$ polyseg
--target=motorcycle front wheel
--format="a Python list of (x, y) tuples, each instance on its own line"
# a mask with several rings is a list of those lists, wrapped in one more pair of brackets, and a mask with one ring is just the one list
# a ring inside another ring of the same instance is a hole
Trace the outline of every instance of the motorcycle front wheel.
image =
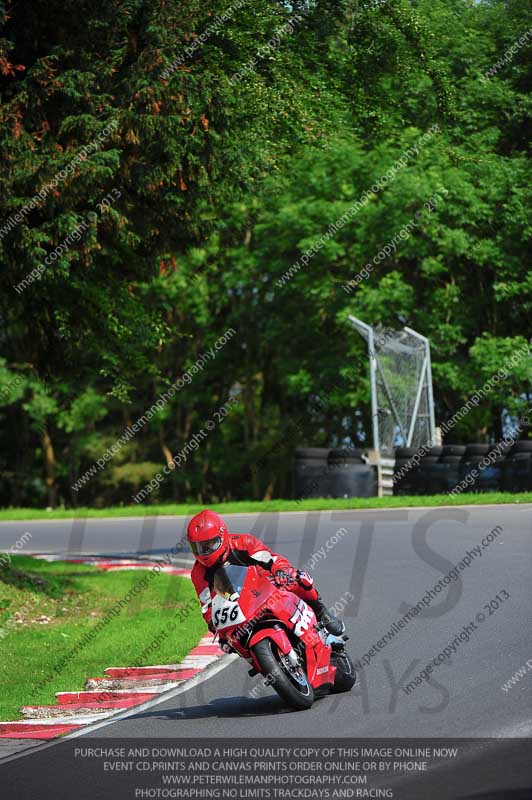
[(263, 639), (252, 648), (256, 658), (261, 668), (262, 675), (284, 701), (296, 710), (304, 710), (310, 708), (314, 701), (314, 691), (302, 666), (294, 667), (285, 655), (280, 653), (275, 643), (269, 639)]
[(354, 665), (348, 653), (344, 650), (340, 652), (333, 652), (331, 658), (332, 664), (336, 667), (336, 671), (333, 692), (338, 693), (350, 691), (356, 682), (356, 673)]

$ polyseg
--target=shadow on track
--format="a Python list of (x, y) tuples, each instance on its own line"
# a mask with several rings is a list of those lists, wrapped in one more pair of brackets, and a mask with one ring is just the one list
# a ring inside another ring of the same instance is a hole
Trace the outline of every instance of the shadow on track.
[(207, 703), (186, 708), (164, 709), (135, 715), (134, 719), (144, 719), (148, 718), (174, 720), (190, 720), (214, 718), (227, 718), (258, 717), (278, 715), (282, 713), (298, 713), (285, 706), (279, 697), (274, 696), (256, 699), (239, 696), (233, 696), (214, 700)]

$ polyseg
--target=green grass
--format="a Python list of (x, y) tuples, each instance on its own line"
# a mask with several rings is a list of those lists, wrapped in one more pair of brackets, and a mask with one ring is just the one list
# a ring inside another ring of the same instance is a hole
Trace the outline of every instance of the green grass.
[[(177, 576), (134, 570), (106, 572), (90, 566), (63, 562), (50, 563), (27, 557), (13, 557), (11, 565), (0, 571), (0, 627), (6, 634), (0, 641), (0, 720), (18, 719), (20, 705), (55, 704), (55, 691), (83, 690), (86, 677), (102, 677), (105, 667), (177, 663), (194, 647), (206, 631), (191, 581)], [(76, 650), (75, 656), (62, 663), (80, 642), (81, 638), (101, 622), (118, 600), (122, 599), (148, 575), (153, 575), (143, 588), (85, 645)], [(159, 634), (161, 639), (158, 648), (141, 658), (142, 652), (152, 644)], [(21, 624), (12, 625), (15, 611), (20, 611)]]
[(31, 508), (16, 508), (0, 509), (0, 521), (43, 519), (68, 519), (82, 517), (100, 518), (113, 517), (177, 515), (186, 516), (196, 513), (206, 506), (221, 513), (247, 513), (301, 511), (327, 511), (353, 509), (391, 508), (474, 505), (532, 503), (532, 492), (513, 494), (498, 492), (480, 494), (464, 494), (456, 496), (447, 495), (336, 499), (307, 499), (300, 502), (295, 500), (245, 501), (199, 504), (137, 505), (95, 509), (87, 508), (47, 510)]

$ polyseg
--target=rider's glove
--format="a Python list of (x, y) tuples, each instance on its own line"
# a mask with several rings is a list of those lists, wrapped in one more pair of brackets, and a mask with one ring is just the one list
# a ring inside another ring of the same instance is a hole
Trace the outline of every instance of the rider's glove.
[(274, 579), (275, 583), (279, 586), (286, 586), (294, 584), (297, 580), (298, 570), (292, 569), (285, 571), (281, 570), (277, 570), (274, 575)]
[(303, 588), (307, 590), (312, 588), (314, 582), (312, 576), (308, 572), (299, 570), (297, 573), (297, 581), (299, 585)]

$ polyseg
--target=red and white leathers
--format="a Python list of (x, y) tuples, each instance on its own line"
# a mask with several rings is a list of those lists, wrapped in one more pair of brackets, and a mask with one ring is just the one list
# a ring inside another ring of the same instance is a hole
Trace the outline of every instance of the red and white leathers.
[(248, 566), (259, 566), (267, 570), (273, 575), (280, 571), (291, 577), (292, 581), (285, 583), (285, 588), (309, 603), (315, 602), (320, 598), (314, 586), (312, 577), (305, 572), (297, 572), (287, 559), (280, 555), (272, 552), (262, 541), (250, 534), (228, 534), (228, 541), (229, 547), (219, 561), (214, 566), (206, 567), (197, 560), (193, 567), (191, 577), (201, 604), (201, 610), (206, 623), (210, 628), (213, 579), (216, 568), (222, 563), (230, 563)]

